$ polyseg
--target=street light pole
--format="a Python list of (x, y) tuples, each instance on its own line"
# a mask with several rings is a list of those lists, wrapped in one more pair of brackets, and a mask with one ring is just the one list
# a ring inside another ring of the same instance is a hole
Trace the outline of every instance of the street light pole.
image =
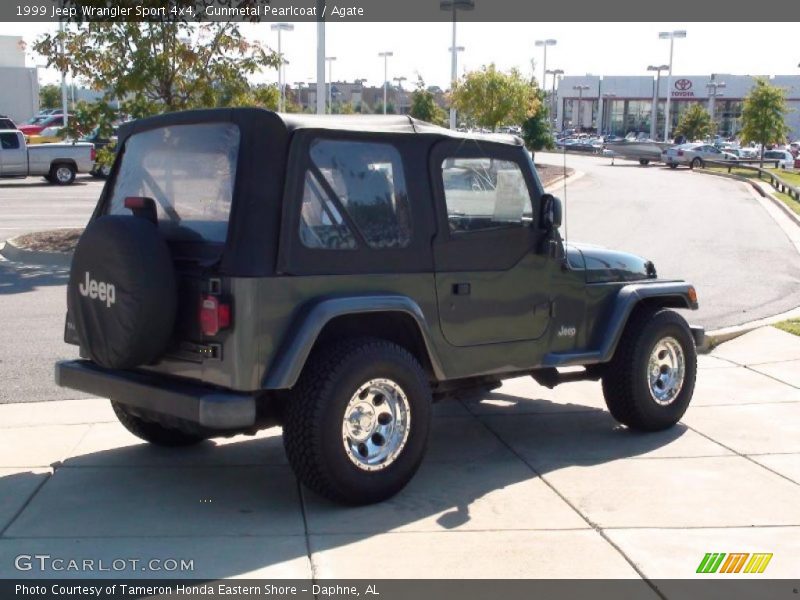
[(384, 58), (384, 75), (383, 114), (386, 115), (387, 113), (387, 103), (388, 81), (388, 58), (393, 56), (393, 52), (389, 51), (381, 52), (377, 56)]
[(669, 141), (670, 117), (670, 103), (672, 91), (672, 76), (674, 45), (674, 41), (676, 38), (681, 39), (686, 37), (686, 30), (675, 30), (677, 31), (665, 32), (659, 32), (659, 39), (670, 39), (670, 58), (668, 68), (668, 84), (665, 114), (665, 126), (664, 141)]
[(583, 128), (582, 117), (582, 98), (583, 92), (590, 89), (590, 86), (586, 85), (576, 85), (572, 88), (578, 91), (579, 95), (578, 108), (578, 132), (581, 133)]
[(325, 0), (316, 0), (316, 12), (318, 16), (317, 27), (317, 38), (316, 93), (316, 114), (325, 114), (325, 22), (323, 16), (325, 12)]
[(661, 71), (665, 71), (669, 69), (669, 65), (661, 65), (655, 66), (651, 65), (647, 67), (647, 71), (653, 71), (657, 72), (656, 84), (654, 90), (653, 103), (651, 111), (651, 122), (650, 135), (651, 139), (655, 141), (657, 138), (657, 122), (658, 104), (660, 96), (660, 81)]
[(709, 114), (712, 123), (715, 123), (715, 98), (719, 95), (717, 91), (718, 89), (727, 87), (725, 82), (717, 82), (715, 78), (715, 74), (711, 74), (711, 79), (706, 86), (709, 92)]
[(551, 134), (555, 128), (557, 116), (556, 113), (556, 81), (558, 76), (564, 74), (563, 69), (555, 69), (553, 70), (546, 70), (544, 73), (552, 75), (552, 88), (550, 98), (550, 112), (551, 114), (549, 119)]
[(402, 114), (402, 94), (403, 90), (402, 86), (402, 82), (407, 80), (407, 77), (403, 76), (393, 78), (393, 81), (397, 82), (398, 88), (397, 100), (396, 113), (398, 114)]
[[(61, 69), (61, 85), (63, 124), (65, 128), (68, 124), (68, 100), (66, 82), (66, 69)], [(59, 32), (60, 36), (59, 44), (59, 48), (62, 60), (63, 61), (65, 57), (64, 34), (64, 24), (61, 19), (59, 22)]]
[(280, 92), (279, 103), (279, 111), (282, 112), (285, 110), (285, 69), (284, 65), (287, 64), (284, 60), (282, 53), (282, 31), (294, 31), (294, 25), (287, 23), (276, 23), (270, 26), (272, 31), (277, 31), (278, 35), (278, 55), (280, 56), (281, 64), (279, 68), (279, 88)]
[(603, 133), (602, 128), (604, 124), (605, 120), (606, 104), (609, 99), (616, 97), (616, 94), (612, 93), (602, 93), (600, 100), (601, 103), (598, 112), (598, 118), (597, 135), (602, 137)]
[(543, 64), (542, 89), (545, 89), (546, 84), (545, 80), (547, 71), (546, 67), (547, 63), (547, 46), (553, 46), (557, 44), (557, 40), (553, 39), (547, 39), (543, 40), (535, 40), (535, 47), (543, 47)]
[[(457, 41), (457, 11), (460, 10), (466, 11), (473, 10), (475, 6), (474, 0), (440, 0), (440, 10), (452, 12), (452, 42), (450, 50), (451, 52), (451, 94), (456, 86), (458, 77), (457, 68), (457, 54), (458, 50)], [(449, 117), (449, 126), (451, 130), (456, 129), (457, 123), (457, 117), (455, 108), (451, 102)]]
[(325, 59), (328, 65), (328, 110), (329, 114), (332, 114), (332, 85), (333, 81), (332, 76), (332, 63), (338, 59), (334, 56), (330, 57), (326, 57)]

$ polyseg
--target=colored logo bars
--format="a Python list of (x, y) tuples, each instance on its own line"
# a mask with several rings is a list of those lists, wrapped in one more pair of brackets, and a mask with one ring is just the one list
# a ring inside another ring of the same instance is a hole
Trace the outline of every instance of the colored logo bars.
[(696, 572), (705, 574), (716, 573), (763, 573), (774, 555), (771, 553), (732, 553), (728, 554), (724, 553), (706, 553), (702, 560), (697, 568)]

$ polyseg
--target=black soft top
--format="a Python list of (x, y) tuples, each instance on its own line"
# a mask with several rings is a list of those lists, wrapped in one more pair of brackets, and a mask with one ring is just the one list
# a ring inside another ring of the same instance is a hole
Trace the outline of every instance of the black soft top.
[[(455, 132), (401, 115), (331, 115), (283, 114), (256, 108), (229, 108), (196, 110), (164, 114), (123, 124), (119, 130), (117, 164), (124, 160), (127, 138), (137, 133), (168, 126), (226, 122), (237, 124), (240, 132), (240, 148), (234, 194), (226, 242), (219, 255), (221, 272), (241, 276), (263, 276), (275, 273), (287, 165), (290, 161), (289, 147), (293, 132), (323, 130), (334, 136), (363, 132), (372, 135), (384, 135), (402, 139), (404, 147), (420, 145), (412, 154), (420, 159), (408, 165), (410, 179), (424, 181), (428, 174), (427, 158), (430, 148), (440, 140), (455, 139), (474, 142), (499, 143), (522, 151), (522, 141), (513, 136), (474, 135)], [(95, 213), (95, 218), (103, 214), (104, 205), (115, 183), (118, 165), (115, 164)]]
[(133, 133), (171, 125), (224, 121), (231, 121), (239, 124), (271, 129), (273, 133), (285, 134), (302, 129), (321, 129), (333, 131), (397, 134), (423, 134), (439, 136), (445, 138), (479, 140), (518, 146), (522, 145), (522, 141), (517, 136), (498, 134), (479, 134), (454, 131), (419, 120), (406, 115), (323, 115), (299, 113), (279, 113), (258, 108), (231, 108), (227, 109), (203, 109), (169, 113), (125, 123), (120, 127), (119, 134), (120, 144)]

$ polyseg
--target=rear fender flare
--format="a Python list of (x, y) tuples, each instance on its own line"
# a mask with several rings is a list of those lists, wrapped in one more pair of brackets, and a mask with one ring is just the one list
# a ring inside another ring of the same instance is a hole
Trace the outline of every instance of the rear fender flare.
[(444, 373), (430, 338), (429, 327), (422, 311), (418, 304), (407, 296), (395, 295), (365, 295), (330, 298), (319, 301), (303, 312), (296, 319), (270, 368), (263, 379), (262, 388), (266, 390), (290, 389), (295, 385), (320, 334), (326, 325), (335, 318), (346, 315), (387, 312), (403, 313), (412, 317), (416, 323), (423, 340), (433, 372), (434, 377), (438, 380), (444, 379)]

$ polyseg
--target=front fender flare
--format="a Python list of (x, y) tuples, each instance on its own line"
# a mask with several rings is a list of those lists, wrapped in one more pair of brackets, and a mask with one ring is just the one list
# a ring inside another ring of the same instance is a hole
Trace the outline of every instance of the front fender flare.
[(630, 316), (636, 306), (644, 300), (657, 299), (662, 300), (665, 306), (671, 306), (696, 310), (698, 306), (692, 285), (683, 281), (666, 281), (668, 282), (634, 283), (623, 286), (619, 291), (615, 299), (613, 308), (598, 348), (583, 352), (549, 353), (543, 359), (542, 367), (560, 367), (577, 366), (604, 363), (611, 360)]
[(407, 296), (377, 294), (328, 298), (315, 303), (297, 317), (278, 353), (276, 358), (264, 378), (262, 388), (266, 390), (290, 389), (295, 385), (318, 337), (327, 323), (335, 318), (346, 315), (371, 313), (396, 312), (407, 314), (413, 318), (423, 339), (433, 371), (434, 377), (438, 380), (444, 379), (444, 373), (430, 338), (429, 327), (422, 311), (418, 304)]

